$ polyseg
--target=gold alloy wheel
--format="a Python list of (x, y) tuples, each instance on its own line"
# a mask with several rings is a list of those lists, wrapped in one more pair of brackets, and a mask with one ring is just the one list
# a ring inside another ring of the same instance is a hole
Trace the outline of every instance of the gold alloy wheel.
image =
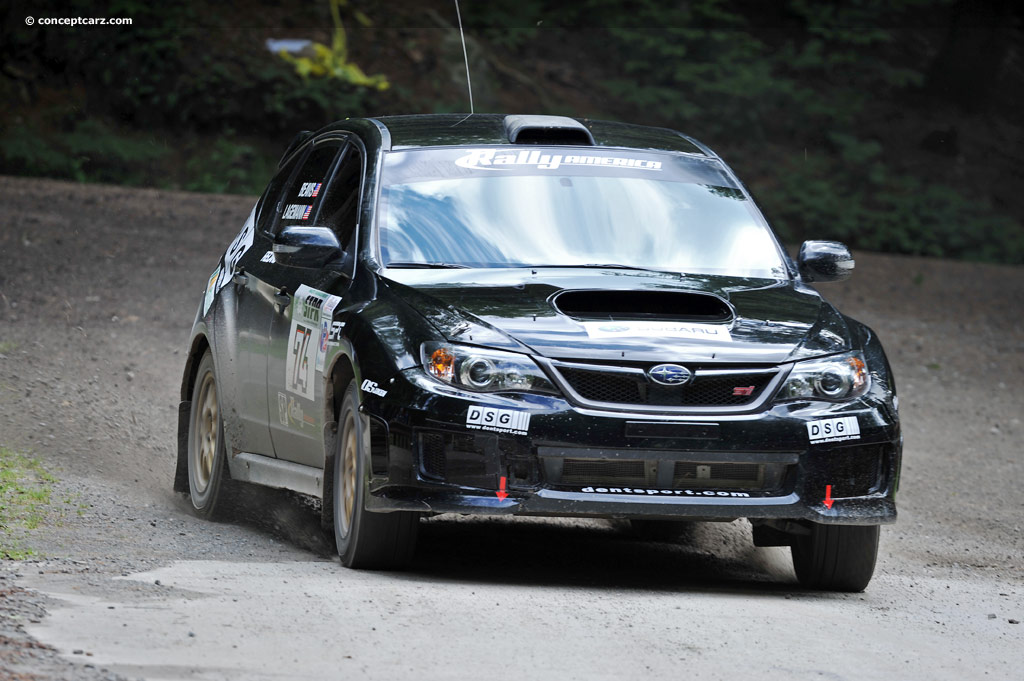
[(195, 475), (194, 482), (197, 492), (201, 494), (207, 489), (211, 478), (218, 444), (218, 429), (219, 419), (216, 383), (212, 372), (205, 374), (199, 393), (199, 411), (197, 415), (197, 424), (193, 450)]
[(342, 536), (347, 536), (350, 531), (355, 510), (356, 490), (356, 467), (358, 452), (355, 421), (354, 415), (350, 413), (346, 417), (343, 431), (345, 439), (342, 452), (343, 461), (341, 462), (342, 502), (341, 522)]

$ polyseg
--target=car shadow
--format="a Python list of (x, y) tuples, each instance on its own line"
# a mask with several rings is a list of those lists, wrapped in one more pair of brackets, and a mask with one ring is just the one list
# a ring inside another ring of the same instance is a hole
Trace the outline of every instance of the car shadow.
[(637, 536), (627, 521), (533, 518), (494, 518), (439, 516), (421, 522), (418, 548), (412, 567), (393, 575), (398, 579), (510, 585), (677, 592), (686, 591), (728, 591), (770, 593), (791, 593), (798, 588), (786, 555), (779, 550), (754, 548), (746, 521), (730, 523), (687, 523), (678, 535), (670, 539), (653, 540)]
[[(786, 549), (754, 548), (747, 521), (681, 523), (677, 534), (637, 532), (628, 521), (565, 518), (491, 517), (445, 514), (420, 520), (418, 547), (411, 565), (404, 570), (378, 573), (384, 578), (397, 581), (438, 582), (620, 590), (633, 589), (648, 592), (709, 592), (786, 595), (803, 591), (796, 582)], [(319, 501), (289, 491), (236, 483), (225, 489), (217, 522), (239, 525), (308, 552), (317, 559), (337, 560), (332, 538), (321, 529)]]

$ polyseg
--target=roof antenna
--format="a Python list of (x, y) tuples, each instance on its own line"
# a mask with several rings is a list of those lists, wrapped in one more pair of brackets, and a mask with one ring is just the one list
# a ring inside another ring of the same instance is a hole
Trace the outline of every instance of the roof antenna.
[(467, 77), (467, 83), (470, 107), (470, 115), (474, 114), (474, 108), (469, 66), (465, 39), (461, 19), (461, 14), (459, 8), (459, 4), (458, 0), (454, 0), (455, 3), (463, 51)]

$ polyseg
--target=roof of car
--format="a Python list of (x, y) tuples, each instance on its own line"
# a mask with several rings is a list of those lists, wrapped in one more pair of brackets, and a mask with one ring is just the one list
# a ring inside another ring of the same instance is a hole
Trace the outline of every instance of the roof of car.
[(426, 114), (386, 116), (374, 118), (390, 133), (390, 145), (392, 149), (433, 146), (483, 145), (510, 144), (510, 118), (535, 124), (535, 128), (560, 129), (585, 134), (584, 127), (596, 146), (604, 146), (673, 151), (709, 156), (714, 156), (705, 146), (678, 132), (670, 129), (580, 118), (575, 119), (553, 116), (508, 116), (501, 114)]

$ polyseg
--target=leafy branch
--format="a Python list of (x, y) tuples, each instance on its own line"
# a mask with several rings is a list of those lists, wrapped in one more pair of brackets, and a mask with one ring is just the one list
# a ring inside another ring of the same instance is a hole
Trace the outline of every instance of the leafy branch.
[[(294, 55), (285, 50), (278, 51), (280, 57), (294, 66), (296, 73), (305, 80), (312, 78), (334, 78), (355, 85), (384, 91), (391, 86), (384, 74), (368, 75), (356, 64), (348, 59), (347, 36), (340, 14), (340, 7), (348, 7), (348, 0), (330, 0), (331, 15), (334, 26), (331, 46), (320, 43), (313, 43), (310, 47), (312, 51), (312, 56)], [(369, 18), (362, 12), (355, 10), (354, 14), (358, 22), (364, 26), (371, 25)]]

